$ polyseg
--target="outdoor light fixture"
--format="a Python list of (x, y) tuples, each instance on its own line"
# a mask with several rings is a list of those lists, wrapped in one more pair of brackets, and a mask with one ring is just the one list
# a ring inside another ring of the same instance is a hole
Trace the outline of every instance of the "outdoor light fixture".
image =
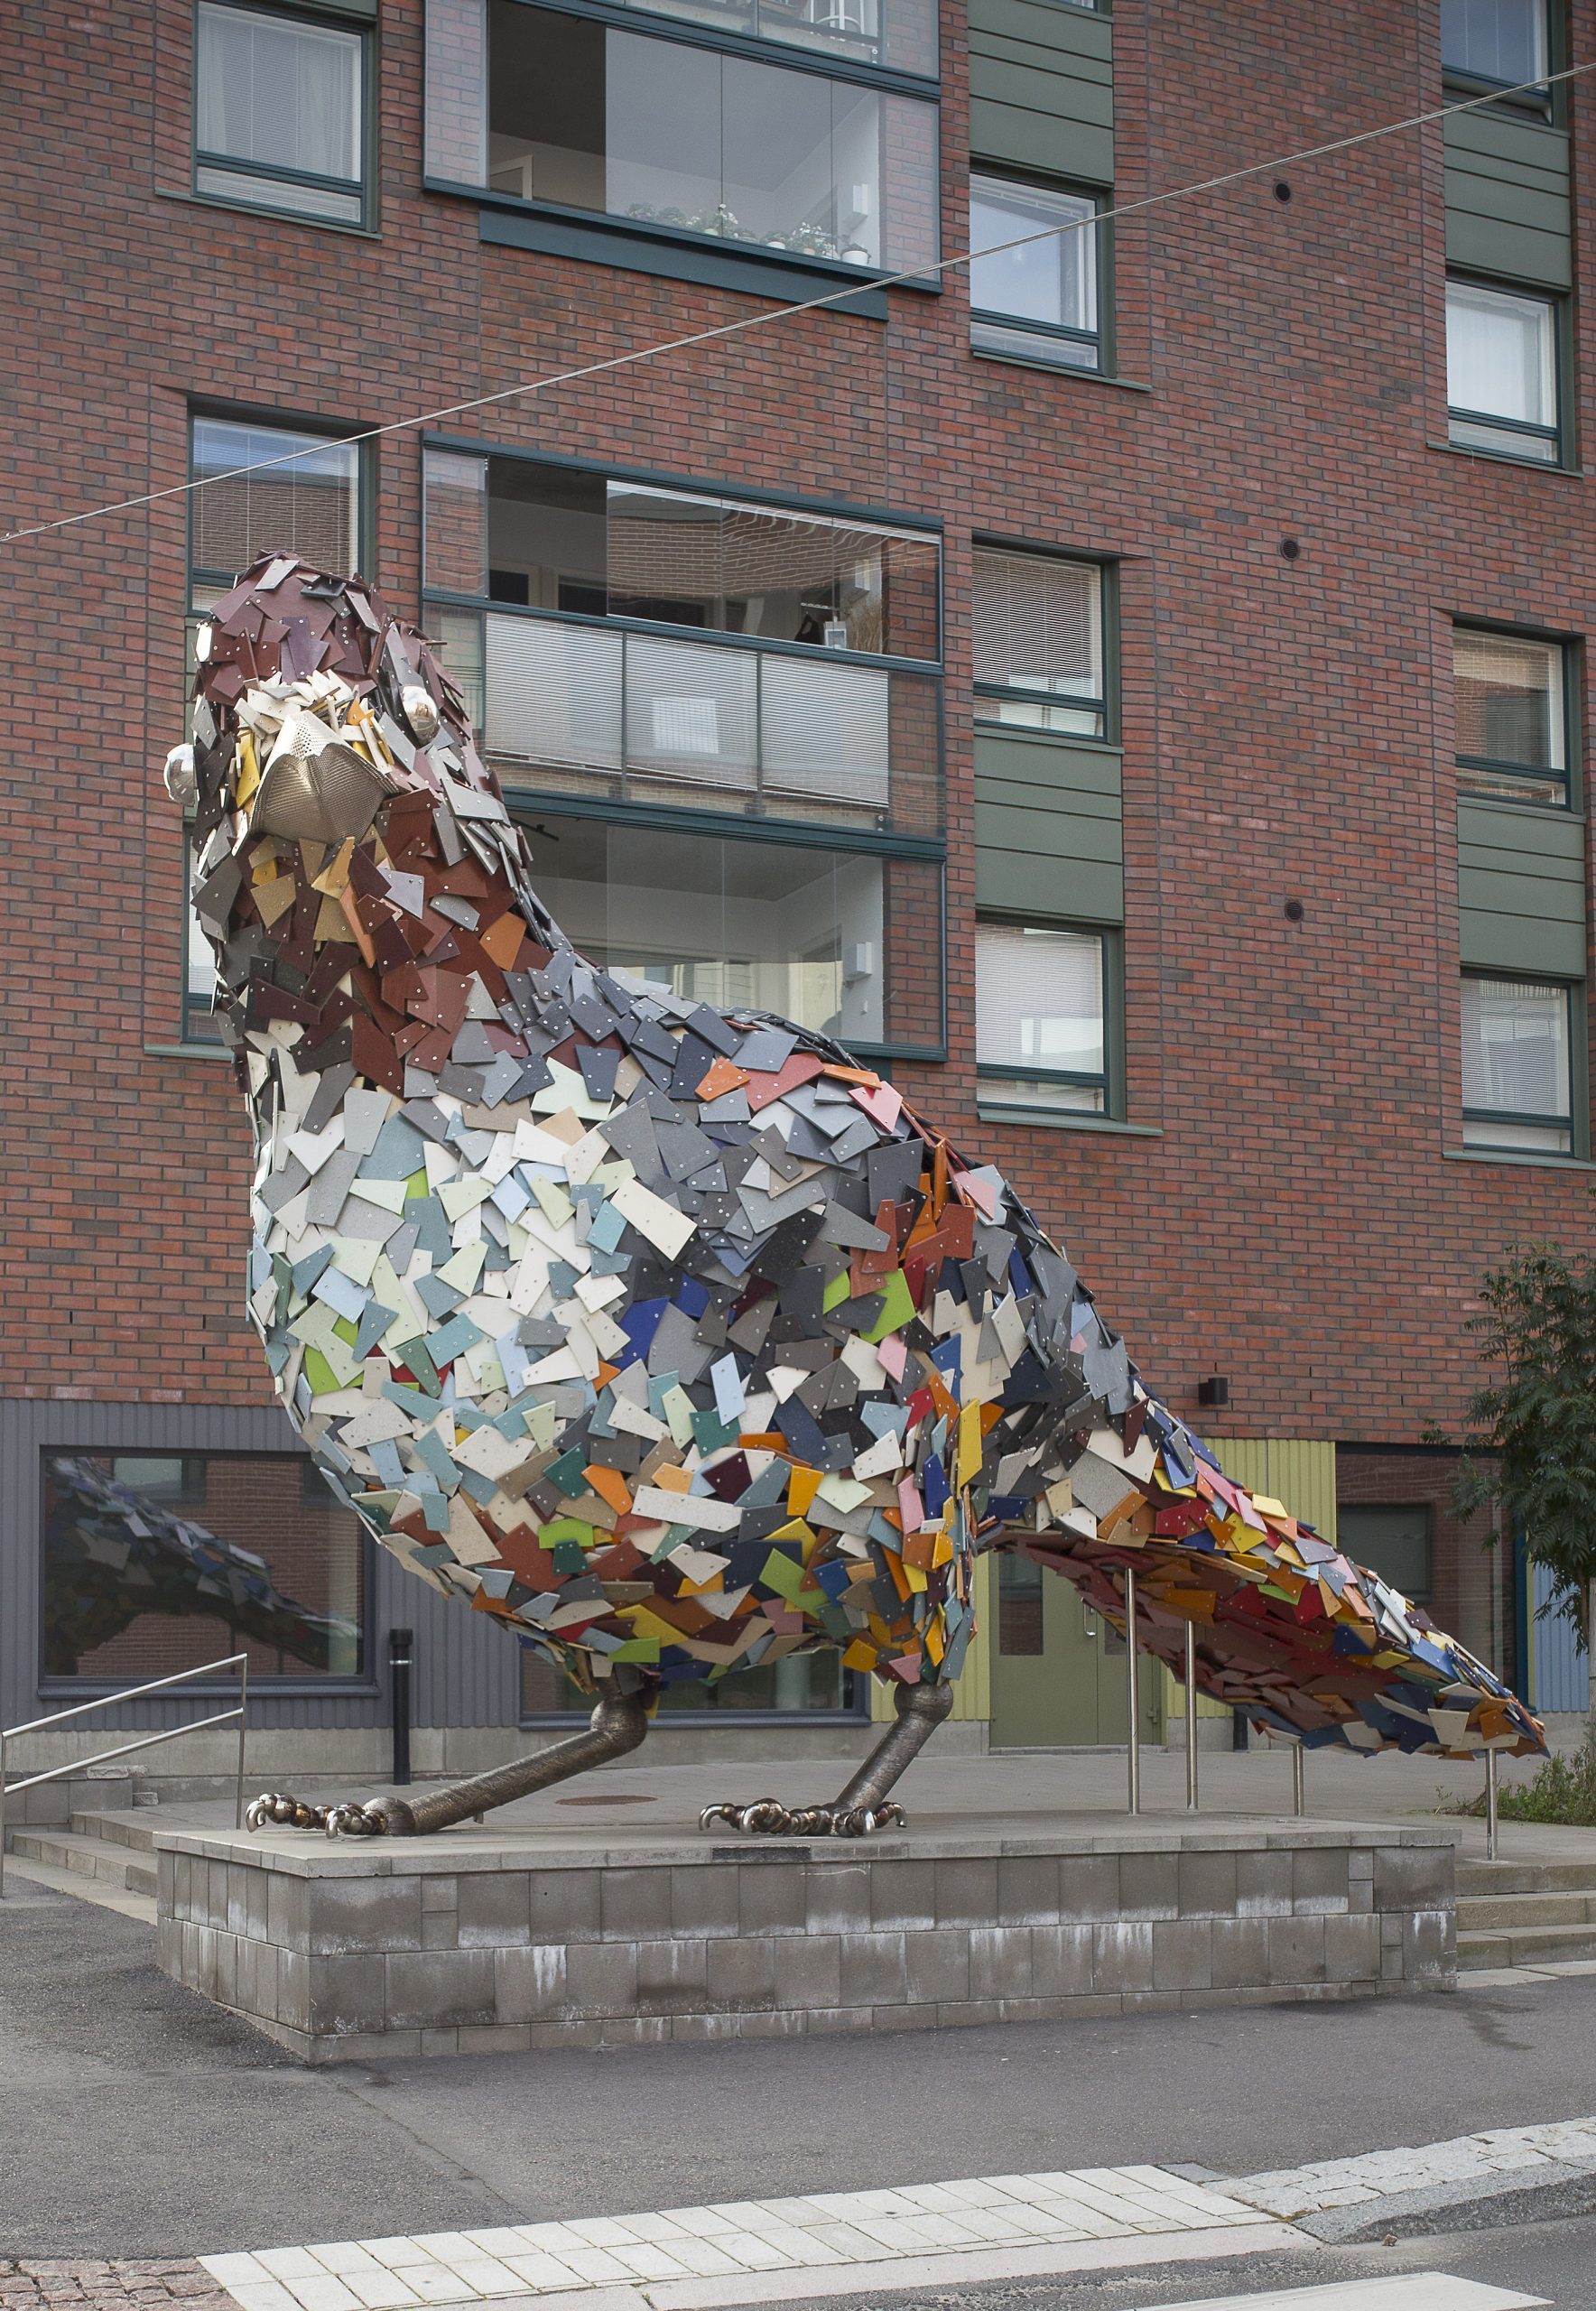
[(1228, 1376), (1213, 1375), (1201, 1380), (1198, 1385), (1197, 1397), (1199, 1404), (1205, 1406), (1222, 1407), (1229, 1404), (1229, 1388)]

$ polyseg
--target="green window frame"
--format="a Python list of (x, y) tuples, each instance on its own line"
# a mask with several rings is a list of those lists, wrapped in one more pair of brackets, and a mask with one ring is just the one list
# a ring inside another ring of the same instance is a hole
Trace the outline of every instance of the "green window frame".
[[(1118, 1120), (1123, 1113), (1122, 932), (1109, 926), (981, 910), (975, 925), (976, 1069), (980, 1112), (1008, 1111), (1013, 1120), (1081, 1118)], [(1023, 1012), (1024, 991), (1051, 985), (1059, 988), (1062, 1008), (1055, 1015)], [(1080, 1044), (1079, 1063), (1071, 1065), (1066, 1047), (1072, 1039)], [(1050, 1035), (1061, 1048), (1053, 1059), (1044, 1055)], [(1095, 1016), (1096, 1044), (1090, 1045), (1090, 1023)]]
[[(974, 255), (970, 269), (971, 345), (981, 355), (1095, 376), (1109, 368), (1107, 231), (1099, 220), (1109, 197), (1099, 190), (1053, 178), (1033, 176), (977, 160), (970, 172), (970, 236), (972, 251), (1044, 231), (1057, 222), (1056, 248), (1041, 244), (1025, 255), (1024, 279), (1016, 279), (1016, 297), (1057, 303), (1061, 318), (1055, 320), (1002, 302), (1002, 260)], [(984, 209), (996, 220), (990, 236), (978, 224)], [(1072, 308), (1078, 317), (1072, 321), (1061, 317)]]
[[(1448, 428), (1450, 444), (1478, 455), (1555, 469), (1568, 464), (1567, 413), (1572, 400), (1566, 369), (1568, 360), (1566, 301), (1559, 295), (1521, 283), (1448, 271), (1446, 285)], [(1538, 350), (1539, 376), (1526, 379), (1526, 403), (1539, 397), (1545, 415), (1527, 417), (1453, 398), (1462, 364), (1466, 315), (1471, 302), (1477, 311), (1493, 301), (1498, 307), (1536, 308), (1545, 318), (1545, 341)]]
[(1556, 91), (1551, 86), (1522, 87), (1523, 83), (1563, 69), (1564, 44), (1561, 9), (1554, 0), (1517, 0), (1517, 25), (1525, 36), (1519, 55), (1513, 54), (1513, 43), (1493, 39), (1489, 16), (1495, 16), (1499, 32), (1504, 0), (1492, 0), (1489, 11), (1477, 0), (1440, 0), (1440, 39), (1443, 88), (1450, 97), (1498, 95), (1504, 107), (1545, 119), (1553, 118)]
[[(1579, 983), (1536, 974), (1467, 968), (1461, 973), (1462, 1138), (1466, 1149), (1512, 1156), (1583, 1158), (1588, 1153), (1588, 1074), (1585, 1055), (1587, 1031), (1585, 989)], [(1527, 1065), (1515, 1065), (1510, 1054), (1493, 1065), (1490, 1046), (1517, 1043), (1517, 1024), (1533, 1024), (1533, 1006), (1539, 999), (1544, 1017), (1560, 1023), (1551, 1035), (1524, 1036)], [(1526, 1007), (1524, 1021), (1515, 1022), (1511, 1015), (1517, 989)], [(1536, 1062), (1535, 1044), (1549, 1044), (1549, 1066)], [(1477, 1095), (1491, 1088), (1493, 1077), (1501, 1087), (1499, 1097), (1487, 1100)], [(1536, 1100), (1534, 1089), (1544, 1089), (1550, 1096)], [(1479, 1035), (1471, 1035), (1471, 1016)], [(1524, 1087), (1516, 1096), (1515, 1079)]]
[[(367, 232), (374, 222), (375, 33), (343, 13), (272, 5), (272, 0), (195, 0), (191, 190), (198, 199), (259, 210), (307, 224)], [(293, 81), (292, 97), (282, 84), (272, 92), (266, 137), (295, 140), (293, 151), (260, 151), (261, 127), (248, 99), (225, 76), (246, 70), (255, 62), (249, 47), (256, 38), (278, 42), (277, 71)], [(305, 166), (307, 156), (335, 165)]]
[[(1459, 619), (1453, 624), (1453, 700), (1459, 791), (1487, 799), (1566, 811), (1577, 805), (1582, 789), (1576, 756), (1580, 724), (1575, 689), (1575, 651), (1565, 639), (1527, 630), (1483, 626)], [(1514, 690), (1520, 690), (1526, 703), (1544, 694), (1545, 717), (1537, 731), (1533, 707), (1514, 716), (1511, 708)], [(1547, 669), (1544, 692), (1533, 682), (1514, 682), (1515, 671), (1527, 674), (1537, 660), (1544, 660)], [(1526, 732), (1513, 752), (1515, 719)]]
[(1116, 717), (1117, 615), (1112, 566), (1098, 561), (978, 540), (973, 548), (974, 636), (974, 715), (977, 722), (1071, 738), (1112, 741)]

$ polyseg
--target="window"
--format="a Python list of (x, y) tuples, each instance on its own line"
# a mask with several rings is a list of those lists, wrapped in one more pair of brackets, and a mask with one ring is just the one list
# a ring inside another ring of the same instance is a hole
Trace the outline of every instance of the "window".
[(860, 1048), (940, 1043), (940, 866), (934, 861), (788, 843), (713, 838), (698, 831), (552, 815), (529, 830), (538, 892), (581, 951), (602, 966), (627, 970), (697, 1002), (770, 1011)]
[[(280, 551), (302, 556), (335, 574), (353, 571), (361, 562), (361, 450), (357, 445), (314, 432), (197, 413), (190, 423), (190, 479), (206, 483), (190, 493), (188, 644), (184, 658), (186, 681), (192, 669), (192, 637), (202, 616), (232, 586), (236, 574), (265, 551)], [(218, 1037), (212, 1009), (215, 979), (211, 950), (190, 910), (186, 913), (182, 1036), (184, 1041), (214, 1043)]]
[(977, 719), (1056, 732), (1101, 738), (1106, 730), (1103, 632), (1103, 572), (1100, 565), (978, 546), (974, 557), (974, 633)]
[[(752, 1670), (715, 1674), (706, 1683), (694, 1679), (672, 1680), (661, 1689), (659, 1711), (672, 1715), (706, 1713), (723, 1718), (750, 1713), (764, 1717), (773, 1712), (863, 1716), (868, 1712), (868, 1681), (842, 1668), (836, 1653), (795, 1653)], [(594, 1704), (561, 1670), (524, 1647), (522, 1655), (521, 1713), (524, 1721), (555, 1716), (588, 1719)]]
[(1416, 1605), (1429, 1605), (1434, 1594), (1433, 1552), (1430, 1504), (1421, 1502), (1404, 1506), (1341, 1505), (1338, 1508), (1337, 1545), (1347, 1556), (1375, 1573)]
[(196, 79), (195, 190), (217, 199), (357, 227), (366, 224), (366, 35), (331, 24), (200, 0)]
[(998, 1652), (1005, 1657), (1041, 1656), (1044, 1652), (1043, 1568), (1036, 1562), (1016, 1554), (1004, 1554), (998, 1561)]
[(1441, 0), (1442, 57), (1446, 79), (1481, 89), (1495, 86), (1514, 88), (1544, 79), (1550, 68), (1546, 0)]
[(1100, 931), (982, 920), (976, 926), (977, 1064), (982, 1096), (1008, 1105), (1104, 1114), (1109, 1105), (1105, 934)]
[(970, 288), (972, 343), (980, 350), (1070, 367), (1097, 370), (1102, 363), (1099, 323), (1097, 200), (1090, 196), (973, 172), (970, 181)]
[(1556, 463), (1562, 456), (1558, 383), (1558, 329), (1556, 307), (1551, 299), (1454, 279), (1448, 282), (1446, 296), (1449, 438), (1455, 445), (1543, 463)]
[(1571, 1051), (1572, 988), (1566, 985), (1466, 973), (1461, 981), (1463, 1139), (1468, 1146), (1567, 1154), (1573, 1152)]
[[(767, 62), (691, 41), (621, 30), (597, 18), (525, 5), (525, 0), (488, 0), (487, 51), (475, 64), (433, 26), (433, 51), (445, 88), (429, 154), (430, 173), (514, 198), (849, 266), (895, 270), (934, 262), (937, 253), (937, 108), (934, 103), (848, 77)], [(812, 23), (857, 15), (857, 0), (823, 11), (803, 5)]]
[(1453, 657), (1458, 783), (1461, 789), (1500, 799), (1564, 805), (1571, 799), (1566, 746), (1566, 655), (1562, 645), (1461, 626), (1454, 629)]
[(51, 1451), (43, 1455), (43, 1673), (46, 1677), (142, 1682), (245, 1650), (252, 1676), (356, 1679), (365, 1669), (366, 1544), (357, 1519), (322, 1482), (314, 1495), (303, 1484), (303, 1456), (109, 1453)]

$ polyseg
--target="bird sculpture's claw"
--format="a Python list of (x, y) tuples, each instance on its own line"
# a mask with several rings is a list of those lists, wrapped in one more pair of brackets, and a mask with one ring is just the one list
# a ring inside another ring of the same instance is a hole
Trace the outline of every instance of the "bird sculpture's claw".
[(309, 1804), (285, 1793), (264, 1793), (246, 1806), (245, 1825), (253, 1833), (270, 1824), (302, 1829), (321, 1829), (330, 1839), (341, 1836), (373, 1836), (385, 1834), (388, 1826), (385, 1814), (374, 1805), (349, 1802), (323, 1805)]
[(803, 1837), (830, 1836), (858, 1838), (888, 1827), (904, 1825), (907, 1818), (902, 1807), (889, 1799), (875, 1806), (841, 1807), (827, 1805), (790, 1808), (769, 1797), (744, 1805), (723, 1804), (708, 1806), (701, 1813), (701, 1830), (707, 1831), (719, 1823), (747, 1833)]

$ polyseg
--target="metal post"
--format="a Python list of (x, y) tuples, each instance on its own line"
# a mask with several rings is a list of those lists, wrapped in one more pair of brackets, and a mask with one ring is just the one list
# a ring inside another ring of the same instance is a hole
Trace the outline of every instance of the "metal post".
[(5, 1734), (4, 1729), (0, 1727), (0, 1899), (5, 1898), (5, 1853), (6, 1831), (5, 1817)]
[(411, 1679), (413, 1648), (413, 1631), (409, 1629), (392, 1629), (387, 1635), (391, 1688), (392, 1740), (392, 1778), (395, 1787), (409, 1787), (412, 1777), (410, 1746), (411, 1722)]
[(1195, 1623), (1188, 1620), (1185, 1629), (1185, 1731), (1186, 1750), (1186, 1803), (1188, 1811), (1199, 1809), (1199, 1777), (1197, 1746), (1198, 1714), (1197, 1706)]
[(1292, 1745), (1294, 1814), (1300, 1818), (1306, 1814), (1304, 1756), (1304, 1747), (1300, 1739)]
[(248, 1696), (248, 1666), (246, 1657), (239, 1665), (238, 1735), (235, 1828), (242, 1831), (244, 1824), (247, 1702)]
[(1129, 1720), (1127, 1750), (1128, 1770), (1128, 1811), (1134, 1816), (1141, 1812), (1141, 1778), (1138, 1660), (1137, 1629), (1137, 1579), (1135, 1572), (1127, 1566), (1124, 1578), (1125, 1594), (1127, 1699)]
[(1498, 1857), (1499, 1800), (1498, 1756), (1495, 1748), (1490, 1746), (1486, 1752), (1486, 1857), (1494, 1861)]

